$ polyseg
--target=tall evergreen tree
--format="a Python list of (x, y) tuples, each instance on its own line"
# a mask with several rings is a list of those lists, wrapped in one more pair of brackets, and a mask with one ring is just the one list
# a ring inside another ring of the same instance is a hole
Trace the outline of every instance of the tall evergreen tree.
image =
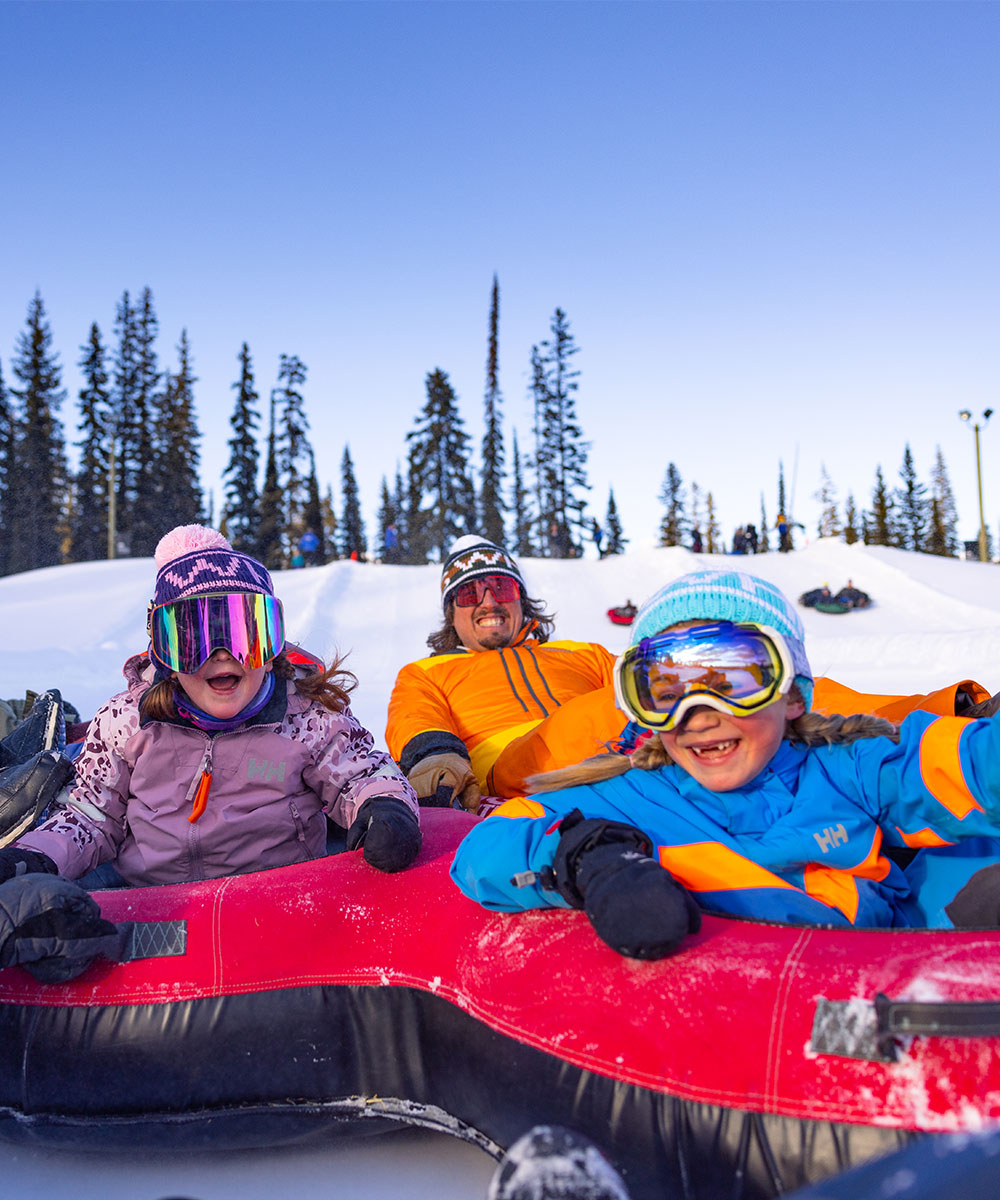
[(849, 492), (845, 502), (845, 519), (843, 531), (844, 540), (848, 544), (856, 544), (862, 535), (862, 529), (858, 527), (860, 523), (859, 515), (854, 498), (853, 493)]
[(342, 514), (339, 526), (339, 550), (341, 557), (363, 559), (367, 550), (367, 543), (361, 511), (359, 491), (349, 447), (345, 446), (341, 467), (341, 481), (343, 501)]
[[(158, 405), (159, 420), (156, 439), (161, 448), (157, 465), (158, 485), (156, 492), (157, 509), (154, 518), (148, 522), (152, 535), (152, 544), (147, 550), (142, 537), (137, 552), (151, 553), (162, 531), (181, 525), (196, 523), (202, 519), (202, 499), (199, 481), (200, 437), (196, 422), (193, 388), (196, 378), (193, 373), (189, 343), (186, 330), (182, 330), (178, 347), (178, 370), (176, 374), (166, 374), (163, 396)], [(140, 506), (138, 500), (135, 538), (147, 523), (139, 520)]]
[(398, 546), (394, 549), (387, 544), (387, 532), (390, 526), (396, 527), (398, 536), (397, 514), (394, 500), (390, 491), (387, 479), (383, 475), (380, 486), (380, 500), (376, 518), (378, 529), (378, 541), (377, 554), (379, 559), (383, 562), (398, 560)]
[(406, 435), (409, 446), (408, 462), (410, 486), (407, 518), (408, 560), (423, 561), (434, 551), (442, 562), (455, 538), (474, 530), (476, 518), (474, 493), (468, 462), (468, 437), (458, 412), (456, 396), (446, 373), (438, 368), (428, 374), (425, 381), (427, 400), (417, 419), (417, 427)]
[(841, 532), (841, 525), (837, 505), (836, 490), (824, 464), (821, 464), (821, 474), (820, 485), (814, 497), (820, 505), (821, 509), (817, 527), (818, 537), (838, 537)]
[(282, 496), (278, 476), (276, 440), (276, 397), (272, 390), (269, 408), (269, 426), (263, 487), (260, 494), (257, 524), (257, 558), (270, 570), (281, 569), (284, 565)]
[(704, 546), (706, 552), (710, 554), (724, 552), (725, 548), (721, 536), (721, 531), (718, 520), (714, 499), (712, 492), (708, 491), (706, 495), (706, 524)]
[(865, 543), (871, 545), (896, 546), (894, 503), (886, 484), (880, 464), (876, 470), (876, 479), (872, 494), (872, 506), (865, 523)]
[(957, 529), (958, 525), (958, 514), (949, 477), (940, 446), (937, 446), (931, 481), (931, 516), (927, 547), (929, 553), (946, 556), (957, 556), (959, 545)]
[(760, 526), (758, 542), (758, 553), (767, 553), (770, 549), (770, 543), (768, 521), (763, 492), (760, 493)]
[(484, 407), (484, 436), (482, 446), (481, 490), (479, 498), (480, 532), (490, 540), (500, 545), (504, 543), (504, 525), (502, 491), (504, 472), (504, 454), (501, 412), (501, 394), (499, 386), (498, 349), (499, 292), (497, 278), (494, 274), (491, 299)]
[(9, 569), (12, 573), (57, 564), (62, 560), (59, 530), (68, 484), (62, 425), (57, 414), (66, 394), (61, 385), (61, 367), (52, 348), (52, 337), (41, 296), (37, 291), (29, 306), (25, 330), (19, 335), (11, 369), (22, 387), (11, 389), (11, 395), (18, 403), (13, 419), (14, 441), (12, 458), (8, 466), (7, 510), (3, 540), (8, 541)]
[(316, 534), (318, 543), (313, 553), (313, 565), (323, 565), (327, 560), (327, 550), (322, 503), (316, 469), (315, 454), (310, 446), (309, 451), (310, 470), (306, 482), (306, 498), (303, 516), (304, 530), (311, 530)]
[(529, 465), (534, 477), (534, 510), (535, 530), (533, 540), (537, 554), (542, 554), (547, 543), (549, 529), (554, 517), (547, 507), (545, 497), (544, 480), (549, 473), (551, 462), (551, 447), (547, 445), (544, 434), (549, 397), (543, 358), (538, 345), (532, 345), (530, 359), (531, 381), (529, 387), (532, 404), (533, 453), (530, 458)]
[(579, 537), (585, 523), (586, 493), (589, 488), (586, 470), (590, 444), (584, 440), (577, 416), (575, 395), (578, 388), (579, 371), (573, 368), (572, 359), (578, 352), (565, 312), (556, 307), (550, 325), (550, 338), (542, 343), (547, 398), (544, 412), (543, 441), (546, 448), (546, 468), (542, 479), (548, 527), (557, 529), (560, 549), (556, 552), (564, 556), (571, 552), (574, 536)]
[(328, 485), (326, 492), (323, 497), (321, 505), (323, 534), (323, 543), (326, 549), (327, 559), (336, 558), (337, 554), (336, 546), (337, 538), (338, 521), (335, 512), (334, 501), (332, 487)]
[(622, 554), (629, 539), (624, 537), (620, 518), (615, 500), (613, 489), (609, 489), (609, 494), (604, 523), (604, 531), (606, 540), (604, 550), (604, 557)]
[(690, 521), (689, 532), (693, 535), (696, 531), (702, 539), (703, 547), (706, 524), (706, 520), (703, 508), (702, 492), (697, 482), (692, 481), (690, 489)]
[(240, 379), (231, 386), (238, 392), (230, 421), (234, 436), (229, 439), (230, 459), (223, 473), (226, 518), (229, 540), (235, 549), (252, 554), (257, 547), (257, 529), (259, 497), (257, 482), (259, 467), (259, 450), (256, 436), (260, 421), (252, 362), (248, 344), (244, 342), (239, 353)]
[(907, 443), (899, 475), (901, 483), (896, 493), (897, 535), (897, 544), (906, 549), (920, 552), (926, 549), (929, 521), (929, 509), (926, 486), (918, 480), (910, 447)]
[(685, 514), (685, 492), (679, 470), (674, 463), (669, 462), (659, 494), (659, 500), (665, 510), (660, 523), (659, 538), (659, 545), (664, 547), (684, 545), (686, 525)]
[(533, 551), (532, 540), (532, 521), (530, 509), (530, 495), (523, 476), (517, 436), (515, 431), (513, 439), (511, 511), (513, 522), (512, 536), (514, 554), (524, 557), (531, 556)]
[(168, 384), (158, 367), (155, 345), (158, 327), (151, 290), (146, 286), (141, 294), (135, 315), (137, 358), (137, 383), (134, 414), (136, 425), (136, 453), (132, 468), (134, 491), (131, 506), (129, 536), (130, 555), (151, 556), (160, 536), (173, 525), (163, 509), (167, 414), (173, 403)]
[[(11, 518), (9, 503), (9, 489), (8, 480), (14, 457), (14, 417), (3, 376), (0, 370), (0, 527), (7, 529)], [(0, 577), (9, 573), (9, 539), (5, 536), (0, 538)]]
[(78, 427), (82, 437), (76, 444), (80, 449), (79, 465), (75, 481), (75, 504), (71, 535), (71, 560), (79, 562), (108, 558), (109, 440), (110, 400), (107, 352), (102, 343), (98, 325), (95, 321), (91, 326), (87, 344), (81, 347), (81, 357), (78, 363), (83, 376), (84, 385), (79, 394), (80, 421)]
[(132, 521), (132, 507), (136, 492), (136, 479), (141, 450), (140, 439), (145, 436), (140, 429), (139, 407), (140, 367), (138, 316), (126, 289), (116, 309), (116, 345), (113, 361), (113, 383), (108, 445), (115, 498), (114, 511), (115, 553), (128, 548)]
[(297, 539), (303, 530), (302, 514), (305, 501), (305, 472), (303, 468), (311, 452), (307, 435), (310, 426), (305, 413), (303, 394), (300, 389), (306, 378), (307, 368), (298, 357), (281, 354), (279, 367), (277, 397), (281, 407), (277, 448), (279, 475), (284, 496), (284, 534), (288, 544)]

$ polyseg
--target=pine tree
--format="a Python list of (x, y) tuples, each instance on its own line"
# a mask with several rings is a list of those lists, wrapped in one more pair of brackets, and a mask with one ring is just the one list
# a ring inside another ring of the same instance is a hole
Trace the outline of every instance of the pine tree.
[(511, 512), (513, 521), (513, 549), (515, 554), (524, 557), (531, 556), (533, 552), (532, 539), (532, 521), (529, 503), (529, 493), (523, 477), (517, 436), (515, 432), (513, 439)]
[(684, 510), (685, 506), (685, 494), (680, 473), (674, 462), (669, 462), (658, 498), (665, 509), (660, 525), (659, 545), (665, 547), (676, 547), (684, 544), (686, 523)]
[(11, 394), (19, 403), (13, 417), (14, 443), (8, 470), (4, 541), (8, 543), (8, 568), (11, 573), (58, 564), (61, 560), (59, 528), (68, 485), (63, 432), (57, 413), (66, 395), (61, 386), (61, 367), (51, 347), (52, 337), (41, 296), (37, 291), (29, 306), (26, 329), (19, 335), (11, 370), (22, 386), (11, 390)]
[(708, 554), (724, 552), (724, 546), (721, 539), (721, 533), (712, 492), (708, 491), (706, 497), (706, 526), (705, 549)]
[[(200, 435), (196, 424), (193, 388), (196, 378), (193, 374), (190, 351), (186, 330), (182, 330), (178, 347), (178, 370), (176, 374), (165, 373), (164, 393), (158, 404), (157, 442), (160, 448), (157, 466), (158, 486), (156, 494), (157, 510), (154, 520), (147, 522), (153, 534), (152, 543), (147, 550), (143, 537), (139, 539), (137, 553), (152, 553), (159, 533), (177, 526), (196, 523), (202, 519), (202, 499), (199, 481)], [(138, 501), (135, 537), (139, 537), (139, 529), (147, 523), (140, 520)]]
[(390, 526), (397, 527), (397, 514), (394, 501), (387, 480), (383, 475), (380, 486), (380, 501), (376, 517), (378, 528), (378, 543), (377, 554), (380, 561), (385, 562), (397, 561), (398, 557), (398, 546), (392, 549), (387, 543), (387, 532)]
[(339, 530), (339, 551), (341, 557), (362, 560), (367, 550), (367, 542), (361, 512), (359, 492), (349, 447), (345, 446), (341, 467), (343, 504)]
[(760, 493), (760, 527), (758, 545), (758, 553), (768, 553), (770, 549), (769, 530), (768, 523), (763, 492)]
[[(154, 345), (158, 329), (151, 290), (145, 287), (135, 314), (137, 382), (134, 407), (134, 418), (136, 426), (135, 455), (131, 470), (134, 491), (131, 502), (129, 529), (129, 551), (132, 556), (151, 556), (162, 533), (174, 525), (163, 508), (167, 413), (173, 403), (167, 379), (159, 372)], [(164, 381), (163, 388), (159, 388), (161, 377)]]
[(227, 528), (230, 542), (238, 551), (252, 553), (257, 547), (257, 529), (259, 498), (257, 483), (259, 467), (259, 452), (256, 435), (260, 420), (251, 356), (248, 345), (244, 342), (239, 353), (240, 379), (231, 386), (238, 392), (230, 422), (234, 436), (229, 440), (230, 460), (223, 473)]
[(623, 534), (621, 523), (614, 495), (613, 489), (609, 489), (609, 495), (604, 524), (604, 531), (606, 540), (604, 550), (604, 557), (622, 554), (629, 540)]
[(475, 500), (468, 464), (468, 437), (458, 412), (455, 394), (446, 373), (438, 368), (428, 374), (425, 380), (427, 399), (417, 421), (417, 427), (406, 435), (409, 446), (408, 466), (410, 483), (407, 514), (408, 560), (425, 561), (430, 552), (435, 551), (442, 562), (455, 538), (475, 529)]
[(109, 451), (115, 498), (114, 511), (114, 555), (128, 551), (140, 450), (140, 430), (137, 409), (140, 384), (140, 371), (137, 315), (126, 289), (117, 307), (115, 324), (117, 343), (113, 361), (113, 383), (109, 433)]
[(865, 544), (891, 546), (896, 545), (895, 534), (895, 517), (893, 500), (886, 485), (880, 464), (876, 470), (876, 481), (872, 493), (872, 506), (865, 522)]
[(546, 469), (542, 479), (549, 530), (555, 529), (555, 543), (550, 542), (550, 552), (564, 558), (573, 552), (574, 534), (579, 538), (585, 523), (586, 496), (582, 494), (590, 488), (585, 470), (591, 444), (584, 442), (576, 411), (575, 394), (578, 388), (579, 371), (572, 368), (572, 357), (579, 353), (564, 311), (556, 307), (550, 325), (550, 339), (542, 343), (547, 400), (545, 406), (542, 439), (546, 449)]
[(841, 532), (841, 525), (837, 508), (836, 491), (824, 464), (821, 464), (821, 477), (819, 489), (814, 493), (814, 497), (821, 506), (821, 510), (817, 528), (818, 537), (838, 537)]
[(905, 549), (921, 552), (925, 550), (928, 535), (929, 511), (926, 486), (918, 481), (910, 446), (906, 444), (900, 474), (901, 485), (896, 492), (897, 529), (898, 545)]
[(689, 532), (693, 541), (696, 533), (704, 548), (704, 541), (705, 519), (702, 506), (702, 492), (697, 482), (692, 481), (690, 492), (690, 521)]
[(83, 437), (76, 444), (80, 449), (79, 469), (76, 475), (74, 517), (72, 525), (70, 559), (79, 562), (108, 558), (108, 501), (110, 480), (108, 451), (110, 408), (109, 375), (107, 365), (107, 352), (102, 343), (98, 325), (95, 321), (91, 326), (87, 344), (81, 347), (81, 357), (78, 363), (83, 375), (84, 385), (79, 394), (80, 421), (78, 428)]
[(853, 493), (849, 492), (845, 502), (845, 521), (843, 531), (843, 536), (846, 543), (851, 544), (857, 543), (863, 532), (859, 527), (859, 516), (854, 499)]
[(304, 530), (312, 530), (316, 535), (318, 543), (312, 554), (312, 565), (323, 565), (327, 560), (327, 548), (324, 525), (324, 517), (316, 468), (314, 452), (310, 446), (309, 451), (310, 470), (306, 482), (306, 497), (303, 515)]
[(277, 464), (284, 500), (284, 539), (287, 550), (304, 529), (302, 517), (305, 500), (305, 475), (302, 468), (308, 460), (310, 448), (307, 436), (309, 425), (304, 408), (304, 397), (299, 389), (306, 379), (307, 369), (298, 357), (281, 354), (276, 395), (281, 407), (277, 451)]
[(937, 446), (934, 465), (931, 478), (931, 516), (927, 547), (929, 553), (945, 556), (957, 556), (959, 545), (957, 530), (958, 516), (950, 481), (940, 446)]
[[(7, 529), (11, 520), (8, 479), (14, 456), (14, 417), (1, 370), (0, 372), (0, 527)], [(6, 536), (0, 538), (0, 577), (9, 573), (9, 542)]]
[(498, 344), (499, 292), (497, 278), (494, 274), (491, 299), (484, 407), (484, 435), (482, 447), (481, 489), (479, 499), (479, 530), (486, 537), (500, 546), (505, 542), (502, 491), (504, 471), (504, 453), (501, 418), (501, 396), (498, 378)]
[(555, 515), (547, 509), (543, 482), (550, 469), (550, 450), (544, 439), (545, 418), (549, 400), (548, 388), (545, 375), (545, 366), (538, 345), (532, 345), (530, 359), (531, 381), (529, 386), (532, 402), (532, 428), (534, 449), (528, 464), (534, 475), (534, 504), (535, 534), (533, 541), (538, 554), (542, 554), (547, 543), (548, 532)]
[(338, 557), (336, 547), (338, 523), (335, 511), (332, 487), (328, 485), (327, 490), (323, 497), (321, 507), (322, 517), (323, 543), (326, 548), (327, 560)]
[(272, 391), (269, 410), (269, 427), (264, 481), (259, 500), (259, 509), (257, 523), (257, 548), (256, 557), (270, 570), (282, 569), (284, 564), (282, 497), (278, 479), (276, 440), (276, 398)]

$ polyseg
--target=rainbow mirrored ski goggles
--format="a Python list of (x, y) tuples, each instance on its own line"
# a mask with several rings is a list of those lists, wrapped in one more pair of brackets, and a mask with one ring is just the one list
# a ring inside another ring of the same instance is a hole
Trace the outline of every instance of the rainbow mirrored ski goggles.
[(664, 732), (677, 726), (689, 710), (702, 704), (738, 717), (756, 713), (790, 691), (795, 675), (791, 654), (783, 636), (770, 626), (719, 622), (664, 632), (645, 639), (621, 654), (614, 666), (615, 695), (618, 706), (646, 728)]
[(149, 631), (152, 659), (169, 670), (189, 674), (195, 673), (216, 649), (225, 649), (246, 669), (259, 668), (280, 653), (284, 645), (283, 611), (280, 601), (273, 596), (254, 593), (227, 593), (193, 597), (154, 607), (149, 612)]

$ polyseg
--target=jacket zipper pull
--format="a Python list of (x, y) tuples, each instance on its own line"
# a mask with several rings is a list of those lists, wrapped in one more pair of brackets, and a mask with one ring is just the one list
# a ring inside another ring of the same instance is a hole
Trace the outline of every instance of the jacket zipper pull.
[(206, 809), (208, 796), (211, 784), (212, 774), (210, 769), (206, 767), (203, 771), (194, 798), (192, 811), (187, 819), (192, 824), (198, 821)]

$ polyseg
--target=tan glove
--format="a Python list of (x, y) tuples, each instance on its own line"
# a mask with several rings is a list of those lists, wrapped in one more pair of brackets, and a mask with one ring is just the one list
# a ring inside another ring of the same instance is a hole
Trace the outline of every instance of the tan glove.
[(456, 753), (449, 752), (427, 756), (414, 765), (407, 777), (421, 804), (432, 806), (448, 807), (456, 797), (464, 809), (473, 812), (477, 811), (481, 798), (480, 787), (468, 760)]

